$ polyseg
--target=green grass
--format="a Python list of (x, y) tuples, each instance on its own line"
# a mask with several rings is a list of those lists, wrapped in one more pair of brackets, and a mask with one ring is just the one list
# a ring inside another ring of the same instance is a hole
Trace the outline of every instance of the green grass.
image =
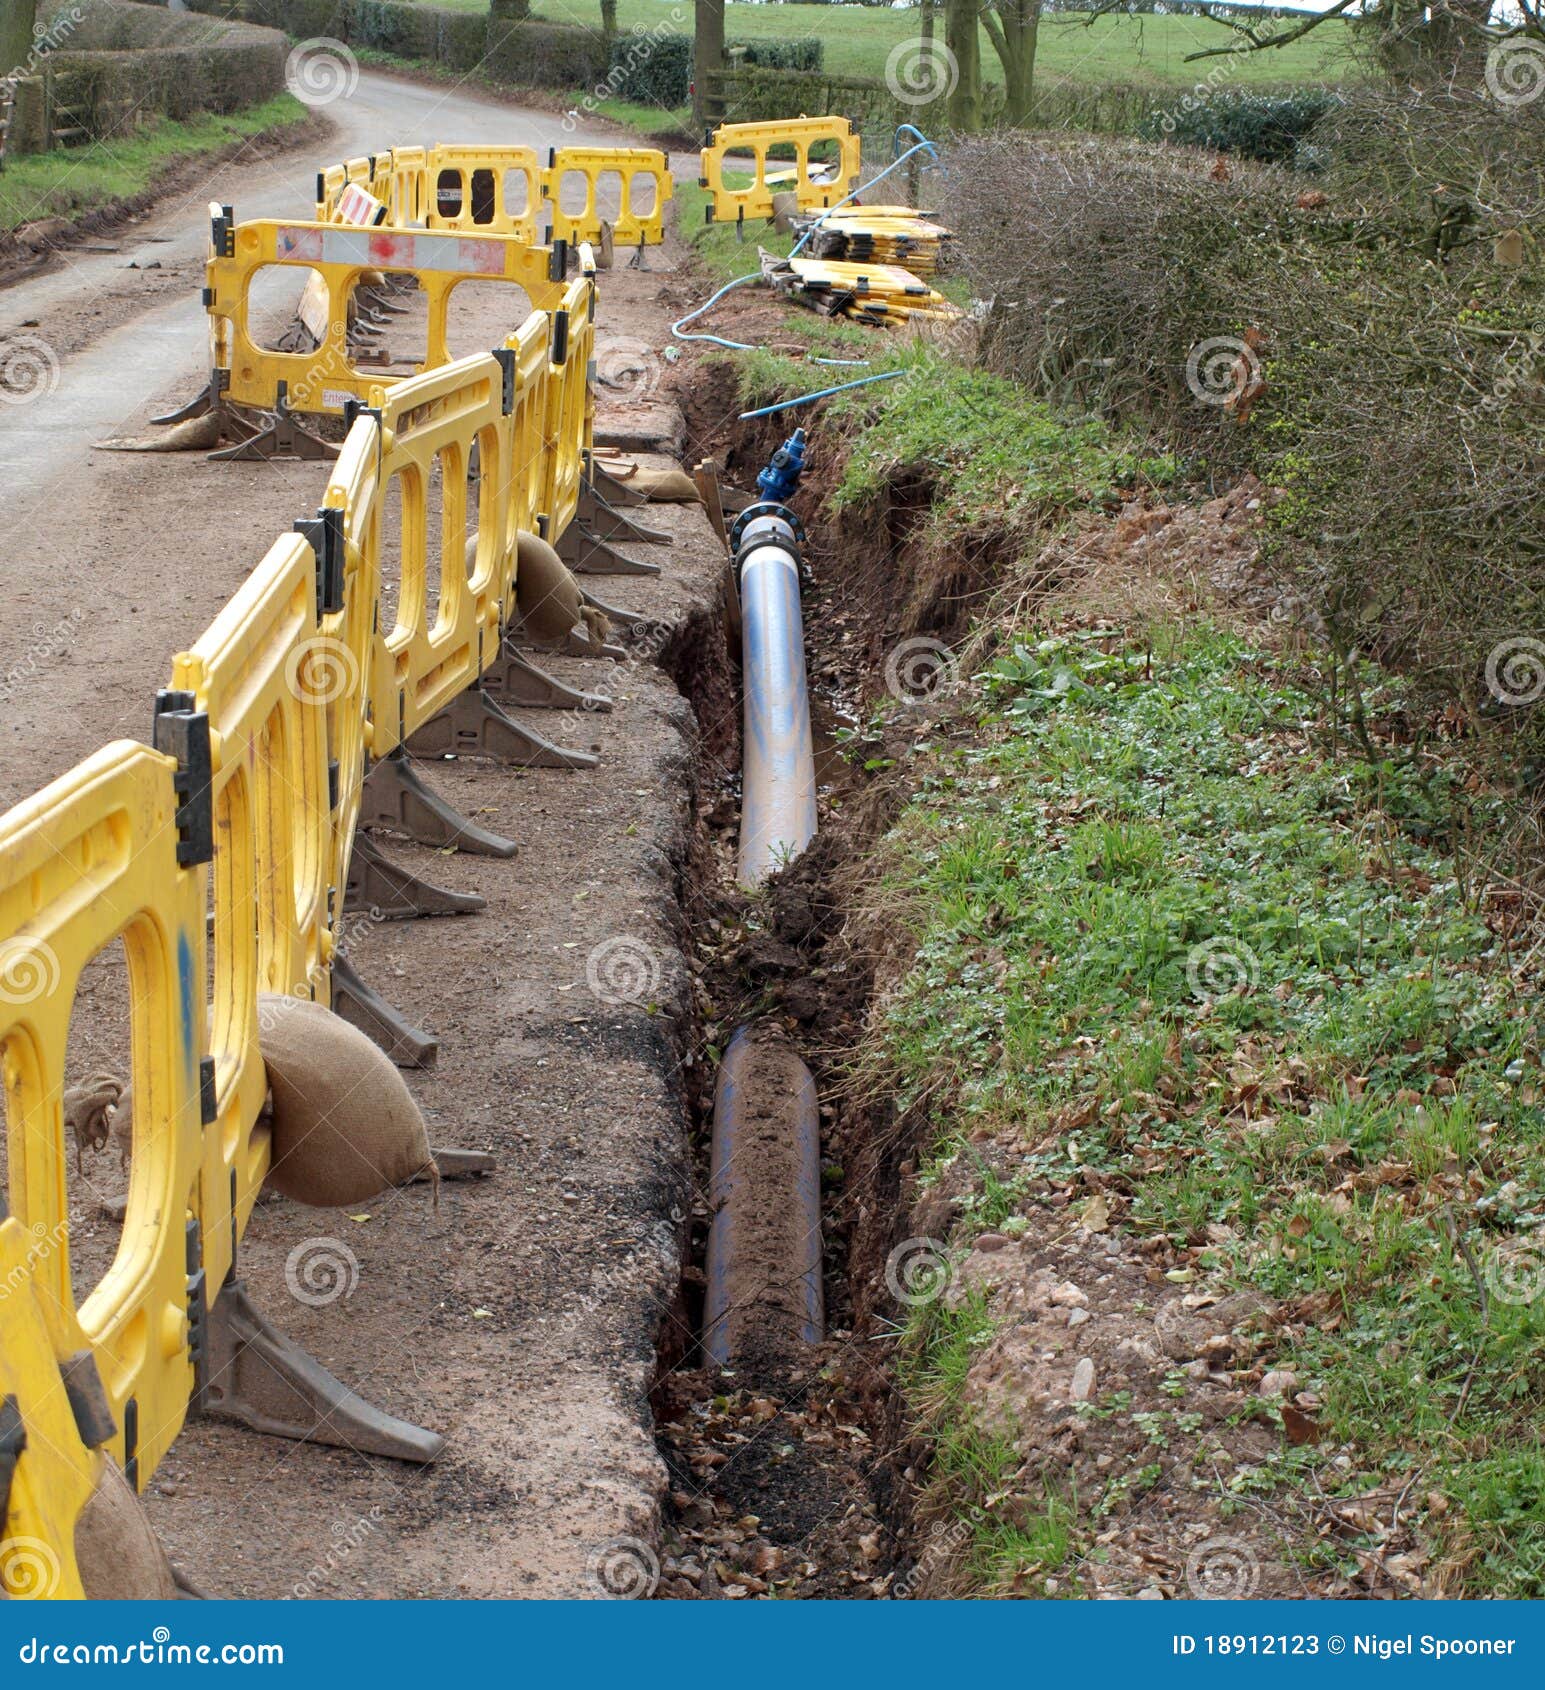
[[(886, 844), (881, 902), (916, 940), (916, 960), (888, 1001), (874, 1081), (929, 1117), (940, 1161), (974, 1149), (983, 1131), (1017, 1146), (965, 1230), (1034, 1214), (1042, 1192), (1094, 1174), (1124, 1201), (1116, 1224), (1189, 1253), (1198, 1291), (1256, 1287), (1289, 1311), (1298, 1336), (1273, 1359), (1318, 1393), (1327, 1445), (1355, 1451), (1354, 1475), (1421, 1473), (1409, 1515), (1467, 1595), (1545, 1596), (1545, 1468), (1536, 1411), (1545, 1383), (1545, 1131), (1537, 1001), (1521, 995), (1496, 938), (1465, 901), (1441, 846), (1450, 806), (1444, 783), (1399, 760), (1346, 760), (1320, 734), (1321, 696), (1293, 664), (1204, 625), (1136, 646), (1112, 630), (1054, 633), (999, 660), (988, 677), (982, 744), (935, 760), (923, 788)], [(941, 1451), (938, 1470), (971, 1509), (979, 1504), (980, 1437), (953, 1407), (986, 1311), (920, 1317), (903, 1383)], [(1309, 1485), (1313, 1451), (1284, 1451), (1271, 1486)], [(1403, 707), (1397, 683), (1365, 676), (1375, 721)]]
[[(835, 512), (863, 506), (900, 472), (921, 471), (933, 482), (930, 524), (934, 539), (946, 544), (989, 516), (1007, 530), (1029, 533), (1067, 513), (1104, 505), (1115, 488), (1167, 480), (1174, 472), (1169, 459), (1137, 456), (1098, 418), (1069, 423), (1010, 381), (955, 362), (939, 349), (896, 333), (844, 324), (859, 334), (819, 348), (837, 356), (870, 356), (865, 368), (819, 367), (762, 349), (736, 355), (742, 396), (749, 406), (763, 404), (871, 374), (899, 371), (897, 379), (840, 395), (823, 403), (823, 419), (844, 429), (847, 447), (843, 470), (829, 503)], [(790, 332), (803, 331), (805, 317), (825, 321), (800, 311)]]
[[(1206, 76), (1216, 61), (1185, 62), (1185, 55), (1201, 47), (1228, 44), (1228, 30), (1197, 17), (1115, 16), (1090, 21), (1082, 17), (1048, 15), (1042, 21), (1037, 66), (1039, 76), (1089, 83), (1112, 82), (1189, 85)], [(859, 6), (769, 5), (729, 4), (726, 9), (726, 36), (729, 42), (818, 37), (825, 43), (823, 69), (839, 75), (883, 77), (890, 49), (919, 35), (918, 12)], [(1289, 48), (1238, 58), (1229, 75), (1242, 83), (1338, 79), (1352, 72), (1348, 51), (1349, 31), (1332, 21)], [(675, 33), (692, 34), (692, 8), (685, 0), (619, 0), (618, 16), (621, 29), (668, 27)], [(598, 27), (600, 11), (598, 3), (569, 4), (564, 0), (541, 0), (539, 13), (550, 21)], [(981, 45), (984, 78), (1001, 81), (993, 48), (983, 31)], [(457, 10), (486, 11), (486, 0), (440, 0)], [(942, 40), (942, 18), (935, 29)]]
[(182, 160), (219, 150), (238, 140), (305, 119), (307, 109), (287, 92), (239, 114), (206, 116), (184, 122), (148, 122), (124, 138), (12, 159), (0, 176), (0, 227), (8, 229), (39, 218), (76, 215), (115, 200), (135, 197), (151, 187), (159, 175)]

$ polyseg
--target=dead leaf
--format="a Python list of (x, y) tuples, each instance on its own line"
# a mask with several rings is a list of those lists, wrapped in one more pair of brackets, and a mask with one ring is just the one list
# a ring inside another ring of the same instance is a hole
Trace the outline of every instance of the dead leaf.
[(1317, 1444), (1323, 1436), (1324, 1428), (1309, 1416), (1293, 1405), (1284, 1403), (1281, 1410), (1284, 1429), (1290, 1443), (1296, 1447)]

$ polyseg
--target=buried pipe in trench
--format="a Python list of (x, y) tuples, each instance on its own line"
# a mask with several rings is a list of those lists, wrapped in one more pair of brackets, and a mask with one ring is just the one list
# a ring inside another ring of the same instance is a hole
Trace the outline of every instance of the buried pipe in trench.
[[(763, 1365), (784, 1365), (824, 1336), (820, 1215), (820, 1133), (813, 1076), (773, 1023), (761, 1020), (739, 1028), (728, 1045), (716, 1086), (709, 1194), (712, 1217), (707, 1252), (703, 1350), (709, 1363), (721, 1367), (749, 1359)], [(796, 432), (757, 479), (765, 500), (742, 512), (731, 535), (741, 612), (743, 673), (742, 811), (738, 879), (753, 888), (803, 850), (817, 831), (814, 760), (799, 581), (801, 524), (780, 500), (793, 492), (803, 466), (804, 431)]]

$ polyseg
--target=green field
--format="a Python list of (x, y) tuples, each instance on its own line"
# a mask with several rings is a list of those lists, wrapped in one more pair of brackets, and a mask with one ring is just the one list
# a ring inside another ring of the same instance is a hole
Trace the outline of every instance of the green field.
[[(1219, 60), (1186, 62), (1186, 55), (1200, 48), (1227, 44), (1233, 38), (1226, 28), (1197, 17), (1121, 16), (1103, 18), (1057, 15), (1042, 20), (1037, 67), (1043, 77), (1094, 83), (1190, 84), (1209, 75)], [(881, 77), (891, 48), (918, 35), (918, 12), (874, 7), (783, 4), (729, 4), (725, 31), (729, 42), (818, 36), (825, 44), (823, 69), (835, 74)], [(1279, 82), (1289, 80), (1338, 80), (1351, 72), (1347, 28), (1331, 21), (1288, 48), (1238, 57), (1227, 66), (1227, 82)], [(693, 10), (690, 0), (618, 0), (619, 25), (628, 31), (666, 26), (676, 33), (691, 34)], [(540, 0), (539, 14), (550, 21), (597, 27), (600, 16), (598, 0)], [(982, 39), (983, 75), (996, 81), (997, 59), (984, 32)], [(471, 11), (487, 10), (487, 0), (439, 0), (440, 4)], [(942, 40), (941, 17), (935, 27)]]

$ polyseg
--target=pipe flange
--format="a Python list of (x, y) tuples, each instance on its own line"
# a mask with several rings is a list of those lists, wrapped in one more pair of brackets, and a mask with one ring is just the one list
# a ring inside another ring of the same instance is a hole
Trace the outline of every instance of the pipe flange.
[(805, 545), (806, 537), (802, 523), (796, 514), (785, 505), (772, 501), (761, 501), (745, 508), (737, 517), (730, 530), (729, 541), (732, 554), (738, 554), (742, 533), (751, 520), (762, 517), (775, 517), (787, 523), (793, 530), (797, 543), (801, 546)]

